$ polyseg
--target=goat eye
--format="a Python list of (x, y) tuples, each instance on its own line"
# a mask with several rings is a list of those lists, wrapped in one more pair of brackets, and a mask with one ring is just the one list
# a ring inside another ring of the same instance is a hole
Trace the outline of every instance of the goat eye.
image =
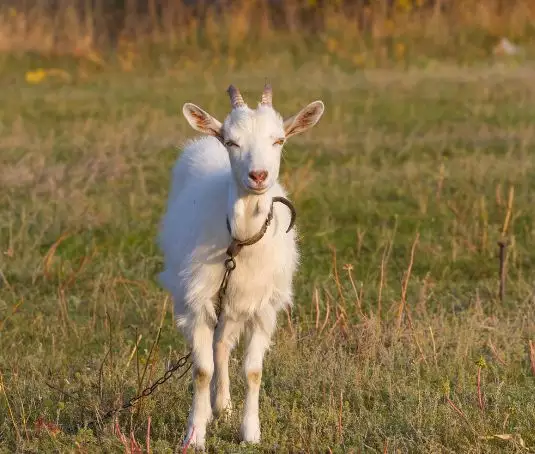
[(283, 145), (285, 140), (282, 138), (277, 140), (272, 144), (275, 145), (281, 146)]
[(226, 147), (240, 147), (235, 142), (231, 140), (228, 140), (224, 143)]

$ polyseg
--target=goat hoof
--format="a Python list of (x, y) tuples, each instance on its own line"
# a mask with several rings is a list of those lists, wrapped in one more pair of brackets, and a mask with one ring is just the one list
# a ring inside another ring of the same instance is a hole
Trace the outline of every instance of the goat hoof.
[(243, 442), (252, 444), (256, 444), (260, 442), (260, 425), (258, 419), (251, 418), (247, 418), (247, 419), (243, 421), (241, 428), (241, 438)]

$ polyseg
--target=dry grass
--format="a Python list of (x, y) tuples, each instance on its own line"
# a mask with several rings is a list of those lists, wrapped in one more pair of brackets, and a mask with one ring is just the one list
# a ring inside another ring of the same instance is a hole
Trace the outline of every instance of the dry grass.
[[(173, 380), (117, 420), (87, 427), (99, 412), (127, 399), (156, 377), (187, 349), (172, 323), (171, 304), (154, 279), (162, 264), (154, 240), (167, 193), (170, 168), (183, 141), (194, 135), (179, 113), (183, 102), (194, 101), (220, 118), (229, 110), (224, 91), (229, 82), (237, 83), (249, 101), (258, 96), (266, 75), (273, 81), (275, 106), (286, 116), (317, 97), (326, 101), (326, 115), (314, 131), (287, 144), (281, 177), (296, 204), (303, 262), (295, 282), (296, 304), (291, 314), (282, 315), (273, 348), (267, 357), (261, 392), (262, 452), (526, 452), (535, 449), (534, 422), (535, 318), (532, 271), (534, 263), (533, 180), (535, 75), (532, 66), (494, 64), (468, 69), (442, 63), (426, 69), (351, 71), (330, 63), (331, 53), (281, 52), (255, 64), (254, 48), (212, 60), (213, 48), (194, 61), (188, 54), (174, 60), (165, 51), (157, 64), (142, 54), (129, 66), (122, 60), (86, 52), (81, 60), (48, 56), (5, 57), (0, 79), (12, 88), (0, 92), (0, 426), (0, 452), (147, 452), (179, 452), (190, 400), (190, 379)], [(236, 444), (241, 405), (229, 421), (216, 421), (210, 427), (210, 452), (259, 452)], [(244, 393), (240, 348), (231, 363), (233, 398), (239, 405)], [(507, 240), (505, 301), (498, 300), (498, 241)], [(41, 65), (62, 70), (29, 84), (23, 74)], [(40, 51), (70, 53), (83, 31)], [(237, 43), (248, 42), (249, 24), (245, 21), (233, 31)], [(297, 43), (298, 26), (285, 30), (285, 43)], [(4, 49), (17, 49), (4, 32)], [(28, 50), (33, 44), (28, 35), (19, 49)], [(225, 37), (224, 21), (212, 25)], [(465, 20), (482, 21), (490, 16), (479, 15)], [(529, 4), (517, 1), (511, 12)], [(353, 29), (339, 39), (350, 39)]]
[(51, 56), (68, 54), (101, 65), (107, 60), (109, 47), (117, 49), (121, 65), (130, 70), (142, 64), (147, 55), (161, 61), (163, 53), (173, 58), (180, 58), (182, 66), (192, 59), (204, 58), (220, 60), (232, 68), (247, 62), (255, 62), (273, 58), (273, 49), (285, 49), (292, 60), (298, 60), (311, 51), (318, 53), (323, 64), (336, 64), (347, 68), (423, 64), (446, 58), (465, 63), (491, 56), (499, 39), (504, 36), (521, 43), (529, 56), (534, 35), (535, 8), (530, 0), (514, 0), (507, 3), (497, 0), (457, 0), (428, 2), (416, 0), (375, 1), (366, 6), (356, 7), (350, 2), (302, 2), (295, 0), (280, 3), (263, 0), (239, 0), (223, 7), (208, 4), (196, 10), (181, 1), (150, 0), (125, 3), (124, 9), (114, 9), (103, 1), (83, 2), (69, 0), (54, 9), (45, 2), (25, 6), (16, 1), (0, 10), (0, 52), (36, 52)]

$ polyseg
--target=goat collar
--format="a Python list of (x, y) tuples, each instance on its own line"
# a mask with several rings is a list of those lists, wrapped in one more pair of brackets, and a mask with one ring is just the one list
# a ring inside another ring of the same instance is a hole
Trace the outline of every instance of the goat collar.
[[(269, 213), (260, 231), (250, 238), (242, 241), (232, 237), (232, 241), (227, 250), (227, 255), (232, 258), (236, 257), (244, 246), (248, 246), (256, 243), (262, 239), (273, 218), (273, 207), (275, 202), (279, 202), (287, 206), (291, 213), (291, 218), (289, 226), (286, 231), (287, 234), (293, 227), (296, 217), (296, 211), (292, 203), (286, 198), (277, 196), (272, 198), (272, 201)], [(230, 234), (232, 235), (229, 218), (227, 216), (227, 228)]]

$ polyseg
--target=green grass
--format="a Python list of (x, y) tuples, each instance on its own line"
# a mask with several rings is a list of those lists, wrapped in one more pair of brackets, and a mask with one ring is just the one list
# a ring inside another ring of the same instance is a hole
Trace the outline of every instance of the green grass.
[[(207, 448), (213, 452), (519, 452), (535, 449), (535, 381), (529, 356), (529, 340), (535, 340), (534, 282), (535, 130), (535, 69), (528, 66), (461, 68), (439, 66), (432, 70), (344, 72), (310, 64), (296, 69), (287, 65), (228, 71), (219, 68), (167, 69), (123, 74), (111, 69), (71, 83), (48, 81), (31, 87), (24, 82), (25, 61), (18, 61), (0, 75), (10, 85), (0, 93), (0, 452), (124, 452), (110, 422), (86, 429), (97, 413), (134, 395), (140, 386), (138, 372), (149, 362), (143, 386), (157, 377), (188, 348), (172, 325), (172, 306), (154, 279), (162, 264), (154, 240), (167, 196), (170, 170), (182, 142), (195, 135), (181, 115), (182, 103), (192, 100), (221, 119), (229, 109), (225, 88), (233, 81), (251, 102), (260, 95), (266, 73), (272, 78), (275, 106), (287, 116), (314, 99), (324, 99), (327, 111), (316, 129), (291, 141), (286, 148), (281, 177), (297, 207), (302, 263), (295, 281), (295, 303), (290, 325), (284, 313), (266, 362), (261, 393), (262, 446), (254, 449), (236, 444), (244, 390), (239, 347), (231, 362), (232, 395), (237, 408), (230, 420), (211, 424)], [(150, 415), (152, 452), (174, 452), (183, 437), (191, 394), (190, 375), (180, 381), (172, 379), (132, 412), (120, 415), (120, 428), (143, 444)], [(498, 242), (502, 237), (510, 193), (513, 206), (505, 235), (508, 240), (506, 300), (498, 301)], [(485, 409), (479, 409), (476, 380), (481, 357), (485, 363), (480, 376)], [(38, 429), (37, 418), (60, 427), (58, 434)], [(148, 355), (161, 323), (161, 338), (152, 357)], [(50, 250), (64, 232), (69, 234), (50, 255)], [(406, 306), (397, 318), (406, 291)]]

